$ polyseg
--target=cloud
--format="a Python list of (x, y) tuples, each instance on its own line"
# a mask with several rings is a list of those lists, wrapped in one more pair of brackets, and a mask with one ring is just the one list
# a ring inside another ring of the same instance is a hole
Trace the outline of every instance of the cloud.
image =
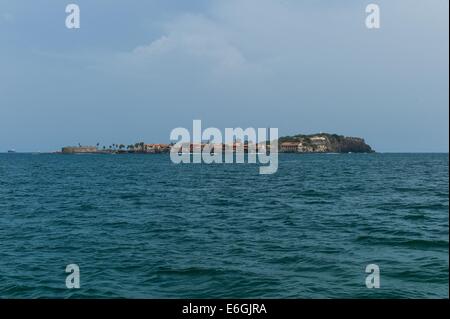
[[(131, 70), (136, 73), (169, 72), (174, 64), (181, 70), (188, 70), (195, 73), (203, 72), (204, 76), (223, 77), (231, 77), (233, 81), (244, 81), (250, 77), (257, 78), (275, 76), (280, 73), (310, 72), (311, 64), (318, 63), (336, 65), (332, 60), (337, 60), (350, 50), (338, 52), (333, 55), (317, 53), (324, 52), (334, 46), (338, 49), (345, 45), (356, 46), (344, 39), (354, 37), (357, 32), (350, 21), (359, 19), (340, 7), (333, 11), (323, 10), (323, 6), (314, 6), (296, 1), (254, 0), (228, 0), (226, 1), (213, 1), (207, 9), (200, 13), (183, 13), (165, 22), (161, 27), (162, 33), (153, 40), (138, 46), (125, 53), (117, 54), (118, 60), (114, 61), (115, 67), (121, 66), (120, 71)], [(361, 26), (364, 19), (364, 10), (360, 11)]]
[(246, 62), (243, 54), (238, 47), (233, 44), (227, 36), (224, 28), (214, 21), (201, 15), (186, 14), (180, 17), (166, 26), (166, 34), (155, 40), (148, 45), (139, 46), (133, 50), (130, 58), (144, 61), (163, 56), (172, 56), (179, 55), (209, 63), (215, 71), (224, 72), (227, 70), (235, 70), (241, 68)]
[(322, 25), (332, 22), (332, 17), (318, 9), (307, 10), (295, 1), (253, 0), (240, 1), (235, 0), (215, 1), (202, 13), (183, 13), (164, 23), (161, 27), (162, 31), (160, 36), (146, 44), (139, 45), (126, 53), (119, 55), (126, 68), (134, 66), (142, 71), (160, 70), (162, 65), (179, 65), (183, 62), (190, 65), (195, 65), (200, 69), (204, 68), (210, 75), (219, 76), (245, 76), (252, 73), (258, 77), (263, 73), (269, 73), (278, 68), (281, 60), (281, 65), (304, 65), (300, 58), (308, 55), (313, 58), (317, 54), (313, 50), (323, 46), (322, 40), (324, 36)]

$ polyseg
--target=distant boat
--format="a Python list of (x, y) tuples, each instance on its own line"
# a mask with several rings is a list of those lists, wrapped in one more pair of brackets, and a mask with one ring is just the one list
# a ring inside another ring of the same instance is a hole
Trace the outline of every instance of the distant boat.
[(13, 149), (6, 151), (9, 153), (15, 153), (17, 152)]

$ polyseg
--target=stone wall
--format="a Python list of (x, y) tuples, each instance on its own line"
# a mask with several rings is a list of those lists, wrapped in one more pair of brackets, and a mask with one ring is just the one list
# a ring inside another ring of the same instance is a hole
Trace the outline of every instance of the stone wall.
[(93, 146), (70, 146), (66, 147), (63, 147), (62, 149), (62, 153), (67, 154), (86, 153), (93, 153), (97, 152), (97, 148)]

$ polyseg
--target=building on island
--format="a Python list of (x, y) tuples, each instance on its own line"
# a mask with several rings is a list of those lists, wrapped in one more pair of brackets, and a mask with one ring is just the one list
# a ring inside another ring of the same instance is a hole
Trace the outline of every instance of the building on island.
[(301, 141), (298, 145), (298, 150), (296, 150), (300, 153), (305, 153), (316, 152), (321, 153), (326, 152), (328, 151), (327, 140), (325, 137), (321, 136), (314, 136), (312, 137), (306, 138)]
[(296, 142), (283, 142), (285, 143), (281, 143), (281, 151), (289, 153), (298, 152), (299, 146), (300, 143)]
[(162, 153), (169, 152), (170, 150), (170, 145), (168, 144), (144, 144), (144, 152), (147, 153)]

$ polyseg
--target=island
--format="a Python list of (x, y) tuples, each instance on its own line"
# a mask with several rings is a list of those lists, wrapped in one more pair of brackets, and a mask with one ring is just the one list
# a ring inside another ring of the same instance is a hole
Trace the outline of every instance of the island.
[[(270, 144), (278, 143), (278, 151), (281, 153), (373, 153), (374, 151), (371, 146), (365, 143), (364, 139), (357, 137), (348, 137), (335, 134), (319, 133), (309, 135), (297, 134), (299, 135), (281, 137), (277, 140), (271, 142), (267, 141), (255, 144), (253, 141), (242, 141), (238, 139), (232, 144), (217, 144), (211, 145), (208, 141), (204, 141), (200, 144), (191, 144), (187, 143), (184, 147), (191, 152), (202, 149), (209, 144), (212, 153), (216, 150), (221, 149), (223, 153), (227, 150), (232, 150), (235, 152), (270, 152)], [(147, 144), (143, 142), (128, 145), (120, 144), (113, 144), (108, 147), (103, 145), (102, 148), (98, 142), (96, 146), (83, 146), (80, 144), (77, 146), (69, 146), (63, 147), (59, 153), (65, 154), (154, 154), (169, 153), (175, 144)], [(179, 152), (182, 152), (181, 147)]]

